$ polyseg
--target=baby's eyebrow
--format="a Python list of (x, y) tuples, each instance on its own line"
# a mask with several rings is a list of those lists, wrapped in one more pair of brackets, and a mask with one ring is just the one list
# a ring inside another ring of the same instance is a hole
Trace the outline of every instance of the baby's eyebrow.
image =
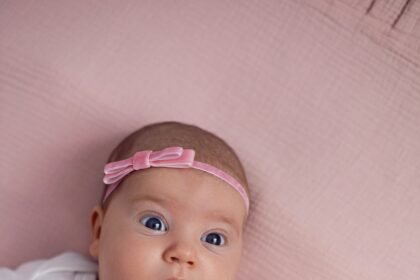
[(151, 201), (160, 204), (165, 204), (170, 202), (170, 199), (163, 198), (154, 196), (146, 195), (145, 196), (135, 197), (130, 200), (130, 204), (132, 204), (141, 201)]
[(235, 231), (238, 236), (240, 235), (239, 228), (239, 226), (235, 220), (230, 217), (227, 216), (221, 212), (216, 212), (212, 211), (207, 214), (207, 218), (220, 220), (225, 223), (231, 226)]

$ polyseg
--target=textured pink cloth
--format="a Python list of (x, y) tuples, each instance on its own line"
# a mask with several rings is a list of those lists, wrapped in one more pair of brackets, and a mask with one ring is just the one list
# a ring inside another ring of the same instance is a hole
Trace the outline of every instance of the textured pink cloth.
[(245, 234), (245, 249), (239, 279), (418, 280), (420, 273), (420, 106), (419, 1), (371, 1), (320, 0), (284, 1), (151, 1), (119, 0), (64, 1), (40, 0), (36, 1), (0, 1), (0, 189), (0, 265), (14, 266), (33, 259), (48, 258), (68, 250), (86, 253), (89, 242), (89, 213), (101, 196), (103, 166), (112, 148), (131, 131), (155, 121), (174, 120), (196, 124), (219, 135), (235, 148), (245, 166), (251, 189), (251, 204), (249, 221)]

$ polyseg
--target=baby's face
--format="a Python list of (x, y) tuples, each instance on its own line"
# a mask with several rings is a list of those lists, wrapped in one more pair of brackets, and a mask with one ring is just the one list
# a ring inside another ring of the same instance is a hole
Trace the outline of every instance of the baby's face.
[(99, 259), (99, 280), (113, 280), (117, 279), (130, 280), (230, 280), (234, 279), (240, 260), (242, 249), (242, 234), (246, 213), (244, 202), (236, 191), (217, 177), (192, 169), (153, 168), (130, 174), (113, 196), (105, 217), (99, 207), (95, 207), (92, 213), (93, 239), (90, 249), (91, 255)]

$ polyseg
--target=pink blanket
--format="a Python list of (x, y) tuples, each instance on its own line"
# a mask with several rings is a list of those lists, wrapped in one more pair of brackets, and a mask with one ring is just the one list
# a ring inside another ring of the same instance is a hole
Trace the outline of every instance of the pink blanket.
[(0, 1), (0, 154), (0, 266), (15, 266), (31, 259), (51, 257), (68, 249), (86, 254), (89, 240), (89, 212), (100, 197), (103, 166), (110, 150), (129, 132), (154, 121), (175, 120), (196, 124), (218, 134), (235, 148), (243, 161), (252, 189), (251, 212), (240, 279), (417, 280), (420, 274), (420, 1), (309, 1), (116, 1)]

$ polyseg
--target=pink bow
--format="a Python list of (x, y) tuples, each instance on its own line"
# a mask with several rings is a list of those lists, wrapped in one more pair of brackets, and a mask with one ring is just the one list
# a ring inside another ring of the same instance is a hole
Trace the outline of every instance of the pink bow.
[(149, 150), (136, 152), (132, 157), (122, 160), (106, 164), (104, 168), (105, 175), (103, 181), (107, 186), (103, 201), (104, 202), (107, 198), (118, 186), (122, 178), (133, 171), (141, 169), (146, 169), (150, 167), (188, 168), (198, 169), (213, 175), (221, 179), (227, 183), (238, 192), (244, 200), (247, 211), (248, 213), (249, 205), (249, 198), (246, 191), (236, 179), (227, 173), (209, 164), (197, 161), (194, 161), (195, 153), (194, 149), (184, 149), (181, 147), (169, 147), (159, 151), (153, 151)]
[(131, 157), (127, 159), (106, 164), (104, 170), (105, 175), (102, 181), (106, 184), (112, 184), (116, 183), (129, 173), (136, 170), (142, 169), (146, 169), (150, 167), (159, 167), (182, 168), (188, 168), (192, 166), (194, 161), (195, 151), (191, 149), (184, 149), (181, 147), (170, 147), (162, 150), (154, 152), (150, 150), (137, 152)]

